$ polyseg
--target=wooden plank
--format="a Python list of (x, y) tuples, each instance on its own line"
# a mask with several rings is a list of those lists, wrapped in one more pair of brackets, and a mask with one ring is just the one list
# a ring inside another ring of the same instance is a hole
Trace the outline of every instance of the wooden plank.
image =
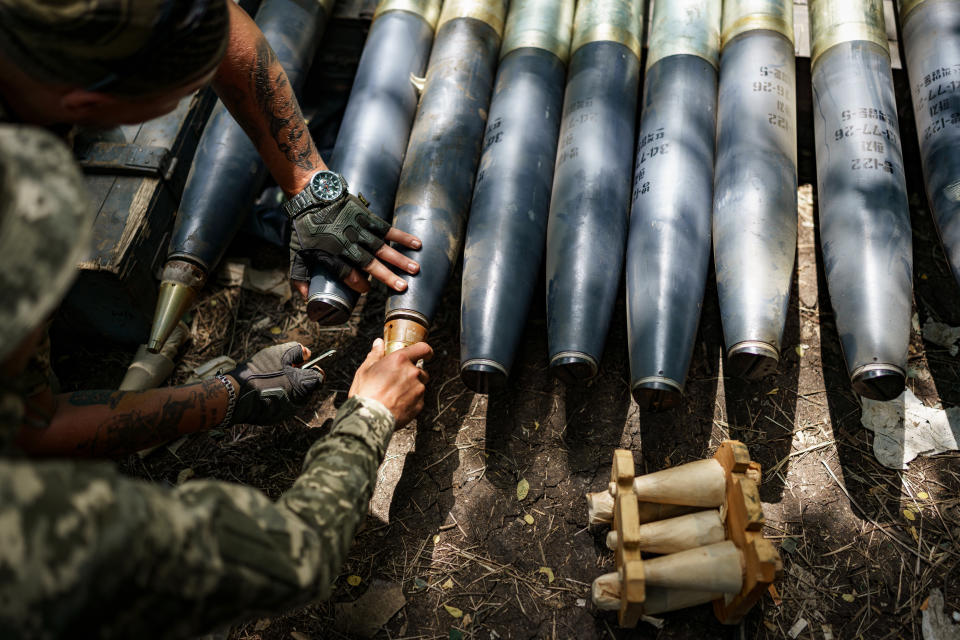
[(621, 581), (621, 597), (618, 620), (621, 627), (635, 627), (644, 611), (643, 603), (646, 597), (644, 568), (640, 547), (640, 541), (638, 500), (633, 490), (635, 468), (632, 453), (628, 450), (619, 449), (614, 452), (611, 474), (611, 481), (617, 485), (614, 512), (614, 528), (617, 533), (618, 540), (615, 558)]

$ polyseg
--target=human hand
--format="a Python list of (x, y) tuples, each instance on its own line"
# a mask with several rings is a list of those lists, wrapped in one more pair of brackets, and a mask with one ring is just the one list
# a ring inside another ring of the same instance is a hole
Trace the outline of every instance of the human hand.
[(312, 367), (307, 369), (298, 368), (310, 357), (310, 350), (295, 341), (264, 348), (228, 373), (238, 384), (239, 389), (232, 423), (271, 424), (288, 417), (304, 406), (309, 398), (323, 383), (323, 371)]
[(420, 249), (421, 241), (414, 236), (394, 228), (370, 212), (362, 198), (349, 195), (325, 207), (305, 211), (294, 219), (290, 243), (291, 253), (290, 277), (296, 287), (305, 297), (310, 277), (316, 266), (321, 266), (344, 281), (351, 288), (361, 293), (369, 291), (369, 282), (357, 269), (362, 269), (394, 290), (403, 291), (407, 285), (403, 279), (396, 276), (383, 262), (392, 265), (410, 274), (419, 272), (419, 265), (385, 243), (390, 240), (410, 249)]
[(348, 394), (349, 397), (358, 396), (379, 401), (393, 414), (398, 428), (407, 424), (423, 410), (425, 386), (429, 378), (427, 372), (415, 365), (419, 360), (432, 358), (433, 350), (427, 343), (421, 342), (397, 351), (388, 355), (384, 355), (384, 341), (379, 338), (374, 341), (373, 346), (367, 357), (357, 370)]

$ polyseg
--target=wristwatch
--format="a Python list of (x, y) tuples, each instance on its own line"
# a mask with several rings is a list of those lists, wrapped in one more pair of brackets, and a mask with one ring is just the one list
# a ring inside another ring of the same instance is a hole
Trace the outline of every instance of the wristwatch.
[(317, 207), (324, 207), (334, 203), (348, 195), (348, 188), (345, 179), (338, 173), (327, 170), (321, 170), (312, 175), (305, 189), (282, 204), (283, 209), (290, 219), (296, 218), (304, 212)]

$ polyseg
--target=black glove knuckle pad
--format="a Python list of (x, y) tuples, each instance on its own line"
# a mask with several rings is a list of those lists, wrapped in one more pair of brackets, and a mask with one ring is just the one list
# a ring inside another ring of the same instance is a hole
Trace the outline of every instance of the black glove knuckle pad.
[[(360, 245), (365, 245), (376, 252), (384, 243), (366, 230), (375, 225), (370, 219), (380, 222), (381, 228), (384, 223), (370, 213), (355, 196), (349, 197), (322, 208), (307, 212), (295, 218), (293, 223), (295, 232), (291, 238), (291, 249), (295, 251), (305, 264), (316, 263), (328, 268), (343, 279), (350, 271), (350, 265), (364, 267), (373, 259), (372, 254)], [(292, 237), (297, 237), (296, 247)], [(291, 274), (293, 274), (293, 263), (291, 263)]]
[[(312, 370), (304, 371), (290, 365), (300, 363), (303, 359), (303, 348), (297, 343), (286, 343), (263, 349), (247, 361), (242, 363), (229, 373), (239, 383), (240, 389), (234, 414), (234, 423), (270, 424), (290, 416), (307, 402), (310, 395), (318, 386), (319, 372)], [(309, 385), (304, 381), (313, 381)]]

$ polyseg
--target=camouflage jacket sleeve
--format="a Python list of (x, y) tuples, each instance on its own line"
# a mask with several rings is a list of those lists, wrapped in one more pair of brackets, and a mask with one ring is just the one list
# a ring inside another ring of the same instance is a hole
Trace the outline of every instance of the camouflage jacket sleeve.
[(395, 423), (390, 412), (378, 402), (354, 398), (341, 407), (330, 434), (310, 447), (300, 478), (275, 504), (256, 489), (217, 481), (193, 481), (172, 490), (121, 476), (111, 465), (68, 461), (45, 463), (0, 459), (0, 638), (79, 636), (165, 638), (186, 637), (226, 622), (273, 612), (315, 599), (327, 598), (360, 521), (365, 517), (377, 472)]

